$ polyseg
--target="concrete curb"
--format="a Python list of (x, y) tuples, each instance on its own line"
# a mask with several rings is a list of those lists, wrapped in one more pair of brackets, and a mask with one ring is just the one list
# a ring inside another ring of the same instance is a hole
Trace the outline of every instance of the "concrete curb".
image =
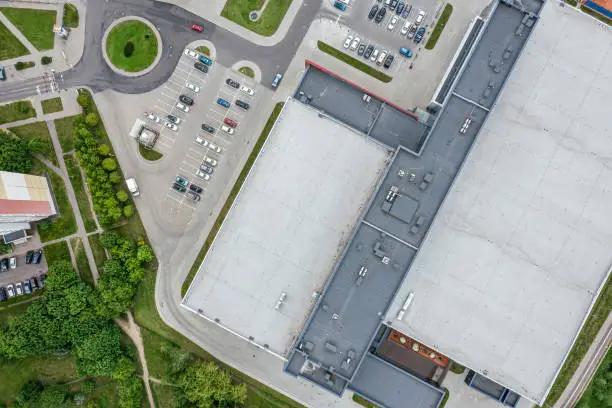
[[(231, 66), (232, 70), (239, 72), (238, 70), (243, 67), (247, 67), (252, 69), (254, 72), (254, 78), (251, 78), (252, 79), (258, 83), (261, 83), (262, 75), (261, 71), (258, 65), (251, 61), (247, 60), (240, 60), (242, 61), (238, 61)], [(249, 77), (245, 75), (245, 76), (249, 78), (251, 77)], [(244, 74), (241, 73), (241, 75), (244, 75)]]
[[(152, 71), (156, 67), (160, 60), (162, 55), (163, 47), (162, 39), (160, 34), (156, 27), (149, 20), (136, 16), (126, 16), (113, 21), (104, 33), (101, 44), (103, 58), (108, 66), (116, 73), (128, 77), (137, 77), (142, 76)], [(126, 21), (130, 21), (131, 20), (139, 21), (147, 25), (152, 30), (156, 37), (158, 42), (158, 53), (152, 64), (143, 70), (136, 72), (130, 72), (120, 69), (113, 65), (108, 56), (106, 50), (106, 42), (109, 34), (112, 29), (119, 24)]]

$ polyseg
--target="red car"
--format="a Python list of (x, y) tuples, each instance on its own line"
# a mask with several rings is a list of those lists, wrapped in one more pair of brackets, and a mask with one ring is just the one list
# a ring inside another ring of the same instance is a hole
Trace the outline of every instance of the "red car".
[(237, 122), (228, 118), (225, 118), (224, 121), (224, 123), (234, 128), (237, 126)]
[(195, 24), (190, 24), (190, 28), (195, 31), (201, 32), (203, 31), (203, 27), (199, 25)]

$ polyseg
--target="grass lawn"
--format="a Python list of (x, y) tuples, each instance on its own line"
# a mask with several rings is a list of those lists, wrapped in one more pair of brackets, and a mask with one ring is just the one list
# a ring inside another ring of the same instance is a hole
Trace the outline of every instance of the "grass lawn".
[(19, 360), (4, 361), (0, 362), (0, 401), (9, 404), (17, 393), (23, 384), (30, 380), (39, 380), (45, 383), (60, 382), (70, 381), (76, 379), (76, 363), (73, 356), (69, 355), (64, 357), (29, 357), (25, 359)]
[(76, 257), (76, 261), (79, 275), (83, 281), (93, 286), (94, 285), (94, 281), (91, 270), (85, 251), (81, 238), (77, 237), (70, 240), (70, 244)]
[(272, 112), (242, 170), (216, 220), (204, 244), (194, 262), (182, 286), (181, 295), (184, 296), (197, 272), (207, 252), (223, 222), (244, 181), (263, 145), (282, 108), (283, 103), (278, 103)]
[(62, 101), (60, 97), (56, 97), (56, 98), (49, 99), (41, 101), (42, 108), (43, 110), (43, 114), (48, 114), (58, 112), (63, 110), (63, 106)]
[(373, 68), (365, 63), (319, 40), (317, 43), (319, 50), (334, 57), (375, 78), (385, 83), (390, 82), (393, 78), (386, 74)]
[(0, 44), (3, 44), (0, 48), (0, 61), (8, 59), (16, 58), (21, 56), (29, 54), (28, 50), (12, 33), (1, 21), (0, 23)]
[(54, 46), (55, 35), (52, 31), (56, 21), (56, 11), (52, 10), (44, 10), (21, 8), (5, 8), (0, 9), (10, 22), (15, 25), (30, 42), (40, 51), (51, 50)]
[(379, 406), (360, 396), (356, 394), (353, 394), (352, 400), (358, 404), (364, 407), (369, 408), (379, 408)]
[(32, 105), (30, 101), (18, 101), (3, 105), (0, 105), (0, 124), (10, 123), (34, 117), (36, 117), (36, 112)]
[(564, 363), (543, 405), (546, 407), (553, 406), (560, 397), (597, 334), (608, 316), (612, 310), (612, 278), (609, 278), (602, 290), (593, 308)]
[(105, 260), (107, 259), (104, 249), (101, 244), (100, 239), (100, 234), (89, 235), (88, 237), (90, 245), (94, 258), (97, 268), (101, 268)]
[[(7, 327), (10, 318), (23, 314), (31, 302), (22, 303), (14, 306), (6, 307), (5, 303), (4, 301), (0, 310), (0, 329)], [(21, 296), (19, 299), (21, 300)]]
[(610, 399), (612, 395), (612, 349), (610, 349), (601, 363), (590, 383), (588, 387), (577, 404), (575, 408), (586, 408), (609, 407), (612, 405)]
[(80, 170), (76, 162), (76, 159), (71, 155), (66, 155), (64, 158), (70, 180), (78, 202), (78, 206), (83, 220), (86, 232), (94, 232), (97, 228), (89, 203), (88, 197)]
[[(121, 23), (114, 27), (109, 34), (106, 44), (106, 51), (112, 63), (118, 68), (130, 72), (138, 72), (150, 66), (157, 56), (158, 50), (157, 38), (151, 29), (145, 24), (139, 21), (132, 20)], [(134, 47), (133, 53), (127, 57), (125, 52), (125, 48), (128, 43), (132, 43)]]
[(20, 138), (23, 139), (29, 140), (37, 138), (41, 140), (44, 144), (44, 148), (42, 154), (44, 157), (56, 166), (58, 166), (58, 160), (54, 151), (50, 134), (46, 122), (42, 121), (9, 128), (10, 131)]
[(251, 77), (249, 78), (254, 78), (255, 74), (252, 68), (244, 66), (245, 67), (241, 67), (238, 71), (246, 76)]
[(612, 26), (612, 19), (606, 17), (592, 9), (584, 5), (581, 5), (580, 8), (582, 11), (606, 24)]
[(578, 3), (578, 1), (576, 0), (563, 0), (565, 3), (570, 5), (574, 7), (576, 7)]
[(67, 242), (64, 240), (58, 242), (44, 246), (44, 255), (46, 259), (48, 265), (58, 261), (63, 260), (71, 262), (71, 258)]
[(63, 179), (54, 172), (48, 168), (38, 160), (33, 160), (33, 164), (32, 173), (39, 175), (46, 173), (50, 181), (53, 194), (59, 210), (59, 215), (54, 218), (50, 221), (41, 222), (38, 226), (38, 232), (42, 243), (52, 240), (61, 238), (73, 234), (77, 231), (75, 216), (69, 201), (65, 185)]
[(63, 13), (63, 20), (62, 25), (66, 27), (73, 28), (78, 27), (79, 23), (79, 14), (77, 8), (73, 4), (65, 3)]
[(210, 51), (209, 47), (205, 46), (200, 46), (195, 49), (195, 50), (200, 53), (206, 56), (210, 56)]
[(157, 407), (172, 407), (173, 399), (172, 386), (164, 385), (152, 382), (150, 382), (150, 386), (151, 386), (154, 399)]
[(450, 17), (453, 11), (453, 6), (449, 3), (447, 3), (430, 36), (425, 46), (425, 49), (432, 50), (435, 46)]
[(260, 16), (258, 20), (254, 22), (250, 20), (249, 16), (250, 12), (260, 9), (264, 3), (264, 0), (227, 0), (226, 4), (221, 13), (222, 16), (258, 34), (265, 36), (270, 36), (276, 32), (291, 4), (291, 0), (270, 0), (264, 11)]
[(74, 150), (74, 137), (73, 120), (80, 115), (75, 115), (73, 116), (65, 117), (54, 120), (54, 122), (62, 150), (65, 153)]
[(138, 143), (140, 155), (145, 159), (151, 161), (155, 161), (161, 159), (164, 155), (160, 153), (153, 149), (146, 149), (143, 144)]
[(453, 361), (452, 360), (449, 369), (452, 372), (456, 374), (461, 374), (465, 371), (465, 367)]

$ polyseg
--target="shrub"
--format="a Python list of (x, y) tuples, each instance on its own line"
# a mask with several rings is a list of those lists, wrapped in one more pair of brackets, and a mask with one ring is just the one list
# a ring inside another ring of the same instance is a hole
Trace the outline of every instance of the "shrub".
[(126, 205), (123, 209), (123, 215), (126, 217), (130, 217), (134, 215), (134, 210), (133, 205)]
[(89, 394), (94, 391), (95, 387), (95, 384), (93, 380), (85, 380), (81, 385), (81, 386), (80, 390), (85, 394)]
[(128, 41), (125, 45), (123, 50), (124, 56), (128, 58), (131, 57), (135, 49), (135, 48), (134, 44), (130, 41)]
[(84, 108), (87, 108), (89, 105), (89, 98), (87, 94), (85, 93), (80, 93), (78, 97), (77, 96), (77, 101), (80, 106)]
[(110, 154), (111, 150), (110, 146), (107, 144), (100, 144), (97, 149), (99, 154), (102, 156), (107, 156)]
[(121, 175), (116, 171), (109, 173), (109, 180), (112, 184), (116, 184), (120, 182), (121, 180)]
[(99, 122), (99, 116), (95, 113), (88, 113), (85, 119), (86, 126), (93, 128), (97, 126)]
[(43, 56), (41, 59), (41, 64), (43, 65), (47, 65), (51, 63), (52, 61), (52, 57), (48, 56)]
[(117, 169), (117, 165), (116, 161), (112, 158), (107, 158), (102, 161), (102, 166), (105, 170), (109, 171), (113, 171)]
[(125, 202), (129, 199), (129, 195), (125, 190), (121, 190), (116, 193), (116, 195), (117, 199), (121, 202)]
[(16, 70), (21, 70), (29, 68), (34, 66), (35, 64), (34, 62), (30, 61), (28, 62), (18, 61), (15, 65)]

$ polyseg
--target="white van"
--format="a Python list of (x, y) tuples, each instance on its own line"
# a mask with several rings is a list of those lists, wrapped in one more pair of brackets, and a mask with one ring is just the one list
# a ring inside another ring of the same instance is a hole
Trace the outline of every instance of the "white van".
[(127, 181), (126, 182), (128, 189), (132, 195), (132, 196), (136, 197), (140, 195), (139, 189), (137, 184), (135, 178), (129, 178), (125, 180)]

